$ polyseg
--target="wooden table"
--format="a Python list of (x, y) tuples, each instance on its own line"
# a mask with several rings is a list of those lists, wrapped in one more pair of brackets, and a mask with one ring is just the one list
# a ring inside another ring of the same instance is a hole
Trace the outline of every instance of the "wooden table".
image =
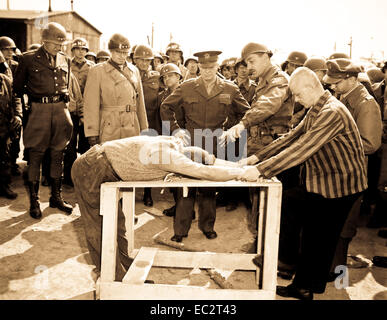
[[(243, 182), (237, 181), (217, 182), (183, 178), (172, 182), (157, 181), (115, 182), (104, 183), (101, 187), (100, 213), (103, 217), (101, 275), (99, 285), (100, 299), (157, 300), (203, 300), (266, 299), (274, 299), (277, 280), (277, 265), (282, 185), (277, 179), (265, 180), (254, 182)], [(143, 247), (139, 249), (134, 249), (135, 189), (145, 187), (163, 188), (176, 187), (251, 187), (255, 190), (253, 200), (253, 210), (259, 210), (258, 227), (258, 240), (257, 253), (263, 256), (263, 269), (257, 268), (251, 260), (256, 254), (231, 253), (163, 251), (156, 248)], [(214, 268), (234, 270), (252, 270), (256, 272), (257, 290), (217, 289), (211, 289), (195, 286), (155, 284), (148, 284), (144, 282), (152, 266), (157, 267), (201, 268), (208, 269)], [(122, 198), (125, 216), (128, 240), (128, 251), (134, 260), (122, 282), (114, 281), (116, 266), (118, 201)]]

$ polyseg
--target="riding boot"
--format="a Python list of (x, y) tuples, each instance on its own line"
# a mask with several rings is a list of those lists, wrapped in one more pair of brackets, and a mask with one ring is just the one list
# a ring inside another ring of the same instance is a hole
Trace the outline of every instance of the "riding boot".
[(61, 179), (59, 178), (52, 178), (51, 181), (51, 196), (49, 200), (49, 206), (53, 208), (57, 208), (62, 211), (63, 211), (68, 214), (71, 214), (73, 209), (71, 205), (68, 204), (62, 199), (61, 194)]

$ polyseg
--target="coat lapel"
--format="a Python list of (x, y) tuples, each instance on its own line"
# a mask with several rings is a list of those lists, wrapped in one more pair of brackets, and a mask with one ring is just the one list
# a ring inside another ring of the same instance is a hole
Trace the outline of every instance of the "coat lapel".
[(195, 87), (194, 87), (196, 91), (206, 99), (208, 99), (208, 96), (207, 91), (204, 84), (203, 80), (201, 78), (197, 78), (195, 81)]
[(210, 99), (216, 96), (222, 92), (224, 87), (224, 81), (218, 77), (217, 76), (215, 84), (209, 96), (208, 95), (208, 99)]

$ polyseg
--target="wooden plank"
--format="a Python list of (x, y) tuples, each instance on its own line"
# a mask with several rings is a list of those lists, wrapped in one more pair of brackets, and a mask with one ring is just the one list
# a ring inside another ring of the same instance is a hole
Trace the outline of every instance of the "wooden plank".
[(103, 217), (102, 236), (101, 267), (101, 280), (106, 281), (114, 281), (116, 269), (117, 224), (119, 189), (102, 183), (101, 187), (100, 208), (100, 213)]
[(122, 281), (123, 283), (132, 284), (144, 284), (145, 281), (152, 266), (154, 258), (158, 250), (157, 248), (142, 247), (139, 251), (137, 255), (126, 274)]
[(140, 285), (126, 284), (118, 282), (101, 282), (101, 300), (270, 300), (275, 299), (275, 292), (263, 290), (249, 290), (227, 289), (209, 289), (204, 287), (192, 286), (171, 285), (157, 284), (148, 284)]
[[(211, 268), (226, 270), (238, 270), (251, 271), (256, 270), (256, 267), (252, 261), (256, 254), (234, 253), (225, 253), (203, 252), (195, 252), (159, 250), (156, 255), (153, 261), (153, 267), (190, 268), (200, 268), (213, 269)], [(135, 258), (139, 251), (136, 248), (130, 255), (131, 258)]]
[(267, 197), (266, 216), (264, 236), (264, 249), (263, 270), (262, 289), (276, 292), (277, 274), (278, 255), (280, 223), (281, 207), (282, 185), (272, 186), (268, 189)]
[(134, 248), (134, 228), (135, 206), (135, 190), (136, 189), (133, 188), (129, 189), (123, 189), (119, 190), (121, 191), (123, 195), (122, 200), (123, 211), (125, 218), (126, 236), (128, 243), (128, 252), (132, 252)]
[[(264, 250), (263, 251), (265, 225), (266, 215), (267, 190), (267, 188), (265, 187), (261, 187), (259, 191), (259, 212), (258, 219), (257, 242), (257, 253), (258, 255), (262, 255)], [(262, 283), (263, 271), (258, 268), (257, 267), (256, 279), (256, 283), (261, 289), (262, 287)]]

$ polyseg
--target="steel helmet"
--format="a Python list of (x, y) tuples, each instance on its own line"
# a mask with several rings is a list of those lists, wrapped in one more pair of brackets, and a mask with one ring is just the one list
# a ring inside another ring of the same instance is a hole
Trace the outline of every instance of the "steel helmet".
[(149, 46), (145, 45), (138, 45), (135, 50), (133, 56), (134, 59), (138, 58), (142, 59), (151, 60), (155, 57), (154, 56), (152, 49)]
[(110, 57), (110, 53), (106, 51), (102, 50), (101, 50), (97, 53), (96, 57), (97, 59), (104, 58), (109, 59)]
[(307, 56), (305, 53), (296, 51), (294, 51), (290, 53), (286, 61), (290, 62), (288, 63), (293, 63), (293, 64), (301, 66), (304, 65), (305, 61), (307, 60)]
[(312, 70), (313, 71), (326, 71), (327, 69), (326, 60), (322, 57), (313, 57), (308, 59), (307, 59), (304, 64), (304, 67), (306, 67)]
[(89, 50), (88, 43), (86, 39), (82, 38), (77, 38), (73, 40), (71, 50), (75, 49), (76, 48), (82, 48), (87, 50), (88, 52)]
[(384, 74), (381, 70), (380, 68), (374, 67), (369, 69), (368, 68), (367, 73), (368, 77), (371, 82), (372, 83), (376, 83), (380, 82), (384, 80)]
[(343, 53), (334, 53), (332, 54), (331, 54), (327, 60), (339, 59), (340, 58), (350, 59), (350, 58), (347, 54)]
[(164, 62), (164, 58), (163, 58), (161, 53), (157, 52), (154, 54), (154, 58), (156, 58), (160, 59), (163, 64)]
[(14, 51), (16, 50), (16, 46), (15, 42), (10, 38), (5, 36), (1, 36), (3, 37), (0, 37), (0, 49), (13, 49)]
[(245, 46), (242, 50), (241, 56), (243, 60), (247, 58), (250, 54), (255, 53), (267, 53), (270, 58), (273, 54), (266, 46), (258, 43), (256, 43), (251, 42), (246, 45)]
[(95, 53), (91, 51), (88, 51), (86, 55), (84, 56), (86, 57), (91, 56), (95, 58), (96, 60), (97, 57)]
[(118, 49), (123, 50), (129, 50), (130, 48), (130, 44), (128, 39), (124, 36), (120, 34), (116, 33), (117, 34), (113, 34), (108, 43), (108, 49), (110, 50), (114, 50)]
[(64, 27), (58, 23), (54, 22), (51, 22), (47, 24), (47, 26), (43, 29), (42, 34), (42, 40), (48, 42), (52, 42), (58, 44), (64, 44), (67, 40), (67, 35), (66, 31)]
[(160, 71), (160, 77), (164, 77), (167, 74), (173, 73), (177, 73), (180, 77), (181, 80), (182, 76), (180, 69), (179, 68), (179, 67), (172, 63), (168, 63), (164, 65), (163, 65)]
[(180, 45), (176, 43), (172, 42), (170, 43), (169, 43), (166, 49), (165, 53), (168, 55), (168, 52), (171, 51), (177, 51), (182, 53), (180, 54), (183, 54), (183, 50), (182, 52)]
[(194, 62), (198, 63), (198, 58), (193, 56), (191, 56), (187, 58), (184, 63), (184, 66), (187, 67), (189, 61), (196, 61)]
[(240, 64), (245, 65), (243, 66), (247, 67), (247, 65), (245, 61), (241, 58), (240, 58), (236, 61), (235, 66), (235, 70), (237, 70)]

